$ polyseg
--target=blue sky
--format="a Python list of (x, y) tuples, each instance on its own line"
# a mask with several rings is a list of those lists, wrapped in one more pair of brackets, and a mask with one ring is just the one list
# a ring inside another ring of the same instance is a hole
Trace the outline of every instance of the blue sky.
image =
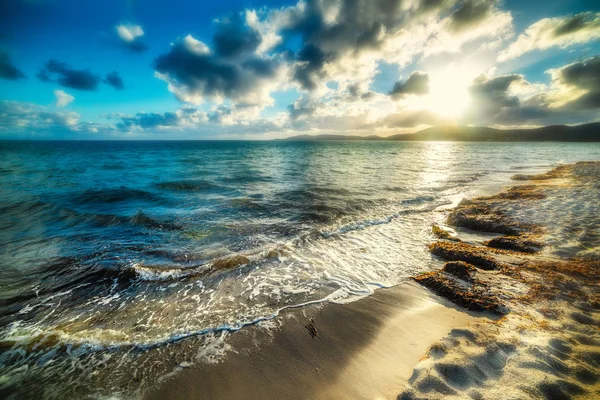
[(584, 123), (600, 119), (600, 5), (593, 1), (523, 1), (465, 0), (251, 1), (201, 2), (180, 1), (106, 1), (16, 0), (0, 4), (0, 138), (134, 139), (139, 138), (270, 138), (302, 133), (390, 134), (413, 131), (432, 125), (460, 124), (504, 127)]

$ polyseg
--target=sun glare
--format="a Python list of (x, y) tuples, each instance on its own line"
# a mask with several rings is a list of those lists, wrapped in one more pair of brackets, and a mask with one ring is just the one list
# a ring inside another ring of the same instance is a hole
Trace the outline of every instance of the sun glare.
[(427, 106), (432, 112), (445, 117), (459, 117), (466, 111), (470, 104), (471, 100), (468, 88), (475, 76), (472, 71), (467, 71), (461, 68), (454, 68), (450, 67), (430, 75), (430, 92), (426, 99)]

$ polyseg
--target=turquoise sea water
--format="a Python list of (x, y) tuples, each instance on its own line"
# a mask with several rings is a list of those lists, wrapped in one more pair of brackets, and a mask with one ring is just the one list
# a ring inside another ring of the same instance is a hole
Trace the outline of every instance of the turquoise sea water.
[(227, 335), (252, 323), (274, 324), (281, 309), (319, 301), (350, 301), (370, 294), (379, 287), (390, 286), (432, 266), (425, 244), (431, 239), (431, 223), (444, 223), (444, 209), (488, 186), (509, 183), (512, 174), (542, 172), (560, 163), (600, 159), (600, 144), (576, 143), (312, 142), (214, 142), (0, 142), (0, 392), (6, 396), (61, 398), (69, 395), (137, 397), (150, 385), (192, 363), (217, 361), (228, 348)]

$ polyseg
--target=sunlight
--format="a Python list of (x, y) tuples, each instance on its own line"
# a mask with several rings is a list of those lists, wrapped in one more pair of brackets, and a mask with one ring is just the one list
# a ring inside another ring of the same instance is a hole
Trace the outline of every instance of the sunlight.
[(463, 114), (470, 104), (471, 99), (468, 89), (476, 75), (472, 69), (451, 67), (432, 73), (430, 77), (430, 93), (425, 100), (428, 108), (437, 114), (446, 117), (457, 117)]

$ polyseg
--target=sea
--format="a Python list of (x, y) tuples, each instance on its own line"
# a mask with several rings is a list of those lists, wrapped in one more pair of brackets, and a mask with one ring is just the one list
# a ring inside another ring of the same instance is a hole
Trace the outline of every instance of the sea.
[(231, 336), (251, 325), (275, 330), (282, 310), (329, 302), (343, 303), (358, 300), (381, 288), (394, 286), (437, 265), (425, 246), (433, 240), (431, 225), (444, 224), (448, 210), (464, 199), (510, 185), (512, 175), (544, 172), (564, 162), (600, 160), (600, 143), (534, 143), (347, 141), (0, 141), (0, 396), (6, 398), (138, 398), (179, 371), (199, 363), (217, 363), (230, 351), (241, 351), (228, 343)]

